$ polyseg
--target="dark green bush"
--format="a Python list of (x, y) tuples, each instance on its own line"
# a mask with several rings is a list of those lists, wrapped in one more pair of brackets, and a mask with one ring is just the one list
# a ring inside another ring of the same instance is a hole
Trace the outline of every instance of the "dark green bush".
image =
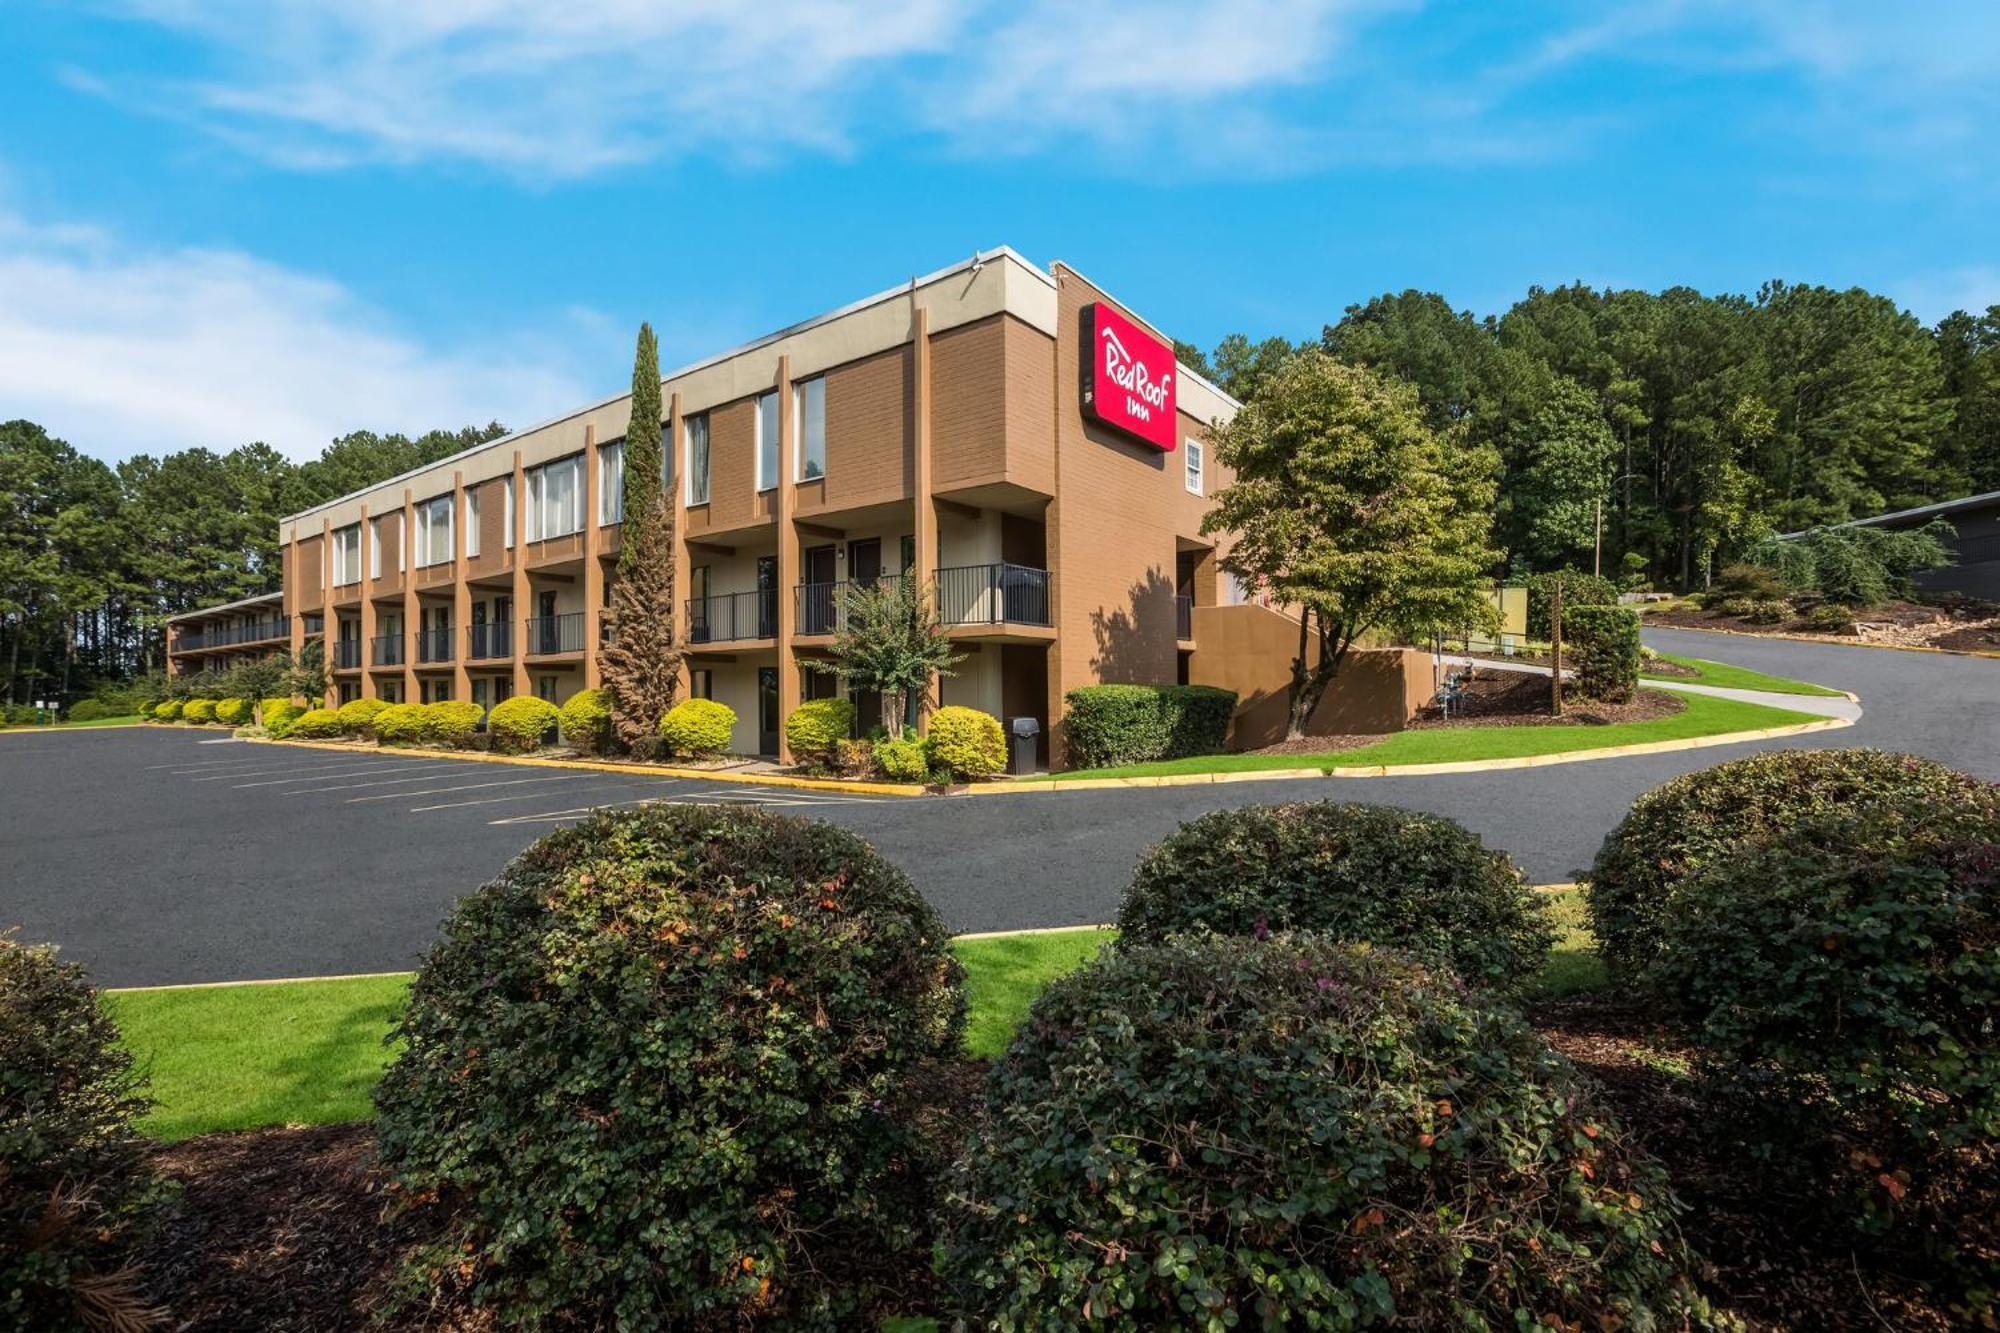
[(1949, 543), (1956, 534), (1950, 523), (1938, 518), (1918, 529), (1890, 530), (1877, 527), (1822, 527), (1788, 540), (1768, 539), (1755, 550), (1754, 557), (1777, 568), (1787, 582), (1800, 591), (1817, 592), (1828, 600), (1852, 607), (1872, 606), (1893, 596), (1906, 597), (1913, 593), (1913, 574), (1955, 563)]
[(1185, 823), (1143, 858), (1122, 903), (1118, 924), (1123, 942), (1142, 945), (1191, 931), (1241, 936), (1270, 931), (1312, 931), (1346, 941), (1395, 947), (1454, 968), (1472, 984), (1511, 991), (1534, 978), (1554, 938), (1533, 891), (1505, 854), (1485, 848), (1478, 837), (1448, 818), (1396, 808), (1326, 801), (1223, 809)]
[(1835, 603), (1825, 603), (1813, 608), (1805, 617), (1808, 628), (1818, 632), (1842, 635), (1853, 635), (1856, 631), (1854, 615), (1851, 609)]
[(1235, 692), (1207, 686), (1116, 685), (1084, 686), (1067, 693), (1064, 723), (1068, 763), (1074, 769), (1105, 767), (1223, 752), (1237, 699)]
[(987, 1082), (984, 1125), (955, 1179), (942, 1268), (976, 1327), (1009, 1329), (1490, 1328), (1680, 1328), (1708, 1317), (1690, 1282), (1667, 1179), (1596, 1103), (1589, 1086), (1517, 1016), (1396, 955), (1302, 934), (1261, 940), (1210, 938), (1110, 951), (1049, 987)]
[(449, 1271), (469, 1263), (471, 1292), (506, 1327), (737, 1327), (732, 1318), (813, 1327), (851, 1326), (875, 1294), (861, 1287), (890, 1260), (898, 1283), (925, 1264), (923, 1224), (942, 1163), (940, 1136), (913, 1134), (903, 1113), (914, 1070), (958, 1051), (964, 1004), (945, 926), (906, 878), (854, 835), (829, 824), (737, 810), (663, 805), (597, 816), (531, 846), (495, 881), (461, 901), (425, 961), (396, 1034), (407, 1046), (378, 1089), (381, 1154), (410, 1198), (440, 1197), (454, 1220), (429, 1261)]
[(1614, 703), (1628, 702), (1636, 692), (1641, 658), (1641, 647), (1638, 615), (1633, 609), (1616, 606), (1583, 605), (1564, 608), (1564, 664), (1575, 671), (1574, 687), (1581, 698)]
[[(1920, 800), (1819, 813), (1742, 845), (1685, 881), (1673, 901), (1652, 975), (1656, 990), (1689, 1028), (1707, 1071), (1762, 1106), (1762, 1154), (1774, 1162), (1821, 1172), (1845, 1212), (1866, 1230), (1930, 1232), (1947, 1252), (2000, 1243), (2000, 1030), (2000, 802), (1958, 804)], [(1820, 1126), (1816, 1143), (1801, 1124)]]
[(1592, 927), (1607, 962), (1618, 972), (1640, 974), (1657, 955), (1664, 923), (1685, 880), (1739, 844), (1826, 812), (1885, 802), (1916, 809), (1932, 803), (1988, 805), (1996, 799), (1994, 786), (1926, 759), (1866, 749), (1773, 751), (1685, 775), (1641, 796), (1600, 847), (1589, 876)]
[(67, 720), (74, 722), (96, 721), (111, 717), (118, 716), (97, 699), (87, 698), (78, 701), (70, 707), (67, 713)]
[(1546, 643), (1551, 637), (1550, 609), (1555, 581), (1560, 577), (1563, 585), (1563, 602), (1566, 609), (1589, 605), (1616, 605), (1620, 590), (1615, 580), (1570, 570), (1535, 575), (1525, 580), (1528, 598), (1527, 628), (1529, 639)]
[(128, 1255), (150, 1230), (165, 1188), (149, 1167), (150, 1143), (134, 1127), (149, 1105), (131, 1056), (119, 1043), (118, 1031), (77, 964), (60, 963), (52, 946), (24, 947), (8, 932), (0, 932), (0, 1328), (49, 1331), (140, 1327), (151, 1321), (147, 1300)]

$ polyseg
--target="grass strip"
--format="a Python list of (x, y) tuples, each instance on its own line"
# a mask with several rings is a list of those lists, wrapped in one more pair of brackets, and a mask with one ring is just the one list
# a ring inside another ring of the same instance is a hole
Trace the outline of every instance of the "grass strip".
[(1718, 687), (1817, 697), (1842, 696), (1842, 691), (1803, 681), (1770, 675), (1742, 667), (1710, 660), (1662, 653), (1660, 659), (1699, 673), (1694, 677), (1641, 672), (1645, 678), (1666, 681), (1680, 681)]

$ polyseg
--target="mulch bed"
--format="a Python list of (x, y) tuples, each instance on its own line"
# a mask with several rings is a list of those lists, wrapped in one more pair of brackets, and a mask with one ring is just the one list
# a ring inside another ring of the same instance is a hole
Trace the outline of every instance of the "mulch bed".
[(1664, 691), (1641, 689), (1625, 704), (1613, 704), (1567, 697), (1562, 717), (1550, 715), (1550, 677), (1535, 673), (1475, 668), (1465, 682), (1465, 693), (1450, 718), (1442, 717), (1434, 706), (1421, 712), (1412, 729), (1430, 729), (1475, 726), (1581, 726), (1643, 721), (1674, 715), (1686, 709), (1686, 698)]
[(1685, 606), (1645, 613), (1644, 624), (1651, 627), (1730, 630), (1738, 633), (1812, 637), (1834, 642), (1858, 642), (1976, 652), (2000, 652), (2000, 604), (1947, 594), (1933, 604), (1894, 601), (1854, 613), (1858, 634), (1834, 634), (1816, 629), (1798, 617), (1776, 623), (1758, 623), (1739, 616), (1726, 616)]

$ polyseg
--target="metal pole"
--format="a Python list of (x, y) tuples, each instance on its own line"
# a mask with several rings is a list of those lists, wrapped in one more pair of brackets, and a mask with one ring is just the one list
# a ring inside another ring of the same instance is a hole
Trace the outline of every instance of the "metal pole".
[(1552, 715), (1559, 717), (1563, 715), (1562, 674), (1562, 601), (1563, 583), (1559, 574), (1554, 581), (1551, 592), (1551, 640), (1552, 656), (1551, 684)]

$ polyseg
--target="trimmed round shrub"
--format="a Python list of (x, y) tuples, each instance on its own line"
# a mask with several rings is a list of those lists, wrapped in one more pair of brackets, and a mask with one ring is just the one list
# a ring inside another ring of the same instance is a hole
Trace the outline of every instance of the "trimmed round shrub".
[(352, 700), (339, 706), (337, 713), (343, 729), (347, 734), (365, 736), (374, 734), (374, 719), (385, 709), (392, 706), (382, 699), (365, 697)]
[(1326, 801), (1223, 809), (1186, 822), (1142, 859), (1122, 904), (1118, 923), (1123, 943), (1142, 944), (1189, 932), (1242, 936), (1277, 931), (1311, 931), (1345, 941), (1395, 947), (1452, 968), (1468, 983), (1513, 992), (1540, 973), (1554, 934), (1533, 891), (1505, 854), (1485, 847), (1478, 837), (1449, 818), (1397, 808)]
[(1589, 875), (1589, 908), (1593, 930), (1607, 963), (1621, 975), (1636, 976), (1657, 956), (1663, 927), (1683, 881), (1738, 845), (1826, 812), (1885, 802), (1907, 807), (1994, 802), (1994, 786), (1925, 758), (1866, 749), (1772, 751), (1682, 776), (1641, 796), (1601, 845)]
[[(423, 742), (425, 705), (413, 703), (393, 703), (373, 715), (372, 723), (376, 736), (382, 743), (414, 745)], [(295, 724), (294, 734), (299, 734)]]
[(294, 738), (309, 739), (329, 739), (341, 737), (345, 733), (335, 710), (323, 707), (307, 710), (291, 722), (287, 735)]
[(373, 715), (373, 726), (378, 739), (386, 744), (449, 748), (462, 748), (470, 744), (478, 723), (485, 715), (480, 706), (469, 701), (446, 700), (427, 704), (390, 704)]
[[(1764, 1105), (1764, 1157), (1826, 1172), (1851, 1219), (1872, 1232), (1910, 1221), (1954, 1244), (2000, 1248), (2000, 1030), (2000, 805), (1907, 803), (1821, 812), (1735, 848), (1683, 882), (1672, 902), (1651, 978), (1659, 995), (1690, 1030), (1705, 1071)], [(1802, 1120), (1824, 1126), (1818, 1154), (1799, 1132)]]
[(736, 721), (735, 710), (713, 699), (689, 698), (676, 703), (662, 718), (658, 730), (662, 742), (673, 755), (697, 757), (719, 754), (728, 750)]
[(188, 699), (180, 712), (183, 720), (201, 723), (214, 722), (216, 704), (214, 700), (206, 699)]
[(1638, 614), (1627, 607), (1584, 605), (1564, 608), (1565, 663), (1575, 670), (1575, 690), (1582, 698), (1612, 703), (1628, 702), (1637, 693), (1641, 648)]
[(1113, 684), (1086, 686), (1067, 692), (1063, 722), (1069, 766), (1077, 770), (1223, 752), (1238, 696), (1232, 691), (1206, 686), (1165, 686)]
[(1680, 1328), (1709, 1318), (1691, 1283), (1667, 1179), (1596, 1102), (1591, 1088), (1514, 1013), (1401, 956), (1306, 934), (1258, 940), (1209, 936), (1110, 951), (1051, 985), (987, 1080), (983, 1123), (954, 1182), (941, 1268), (976, 1326), (1011, 1329), (1295, 1327), (1504, 1328)]
[(729, 809), (665, 805), (595, 816), (529, 847), (497, 880), (461, 901), (425, 960), (396, 1035), (407, 1045), (378, 1088), (380, 1154), (411, 1199), (438, 1197), (449, 1220), (432, 1262), (453, 1274), (467, 1264), (472, 1296), (506, 1327), (533, 1325), (555, 1313), (581, 1327), (737, 1327), (737, 1319), (793, 1327), (862, 1327), (871, 1271), (899, 1289), (928, 1259), (925, 1222), (943, 1164), (936, 1134), (916, 1134), (905, 1112), (917, 1072), (957, 1053), (965, 1009), (944, 923), (904, 876), (853, 834), (826, 823)]
[(68, 721), (77, 722), (97, 721), (118, 715), (102, 701), (92, 698), (87, 698), (78, 701), (68, 709), (66, 717)]
[(958, 779), (989, 777), (1003, 772), (1007, 764), (1006, 741), (998, 720), (982, 710), (960, 706), (948, 706), (939, 709), (930, 719), (928, 734), (928, 753), (933, 764), (947, 769)]
[(53, 946), (23, 946), (8, 932), (0, 932), (0, 1325), (10, 1329), (77, 1330), (143, 1326), (149, 1302), (128, 1255), (149, 1231), (165, 1189), (148, 1165), (153, 1144), (134, 1127), (150, 1105), (117, 1030), (78, 964), (60, 962)]
[(238, 698), (229, 698), (217, 702), (214, 711), (215, 720), (226, 725), (235, 726), (247, 725), (252, 720), (252, 704), (250, 700)]
[(176, 700), (165, 700), (155, 705), (153, 711), (155, 718), (159, 720), (168, 721), (178, 720), (182, 713), (184, 705), (182, 701)]
[(922, 741), (903, 738), (884, 738), (873, 743), (873, 760), (884, 778), (900, 782), (922, 782), (929, 776), (930, 760)]
[[(1563, 604), (1566, 612), (1583, 605), (1617, 605), (1620, 589), (1614, 579), (1569, 570), (1560, 572), (1563, 590)], [(1532, 576), (1524, 581), (1527, 593), (1527, 630), (1530, 640), (1547, 643), (1551, 636), (1551, 611), (1554, 587), (1559, 573), (1551, 572)]]
[(785, 720), (785, 735), (795, 761), (811, 767), (829, 767), (833, 765), (838, 744), (849, 737), (854, 721), (854, 707), (849, 701), (840, 699), (822, 699), (802, 702)]
[(307, 711), (302, 705), (296, 704), (287, 698), (264, 699), (260, 711), (263, 724), (268, 734), (274, 737), (281, 738), (291, 734), (294, 723)]
[(560, 710), (560, 727), (562, 739), (577, 748), (592, 753), (603, 753), (609, 749), (612, 736), (612, 697), (609, 690), (601, 688), (579, 690), (565, 701)]
[(552, 703), (532, 695), (517, 695), (495, 705), (486, 718), (488, 733), (496, 750), (511, 753), (525, 753), (539, 748), (551, 731), (559, 725), (561, 713)]

